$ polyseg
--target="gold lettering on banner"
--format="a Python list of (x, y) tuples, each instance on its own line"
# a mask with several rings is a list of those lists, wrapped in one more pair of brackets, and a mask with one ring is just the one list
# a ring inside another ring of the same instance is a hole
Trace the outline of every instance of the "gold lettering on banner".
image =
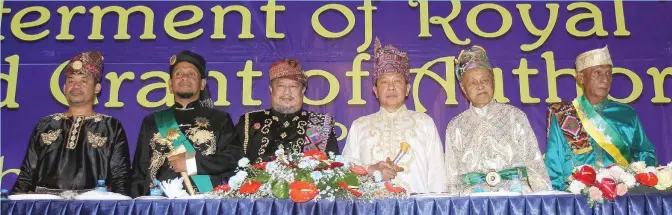
[(118, 17), (118, 29), (117, 33), (114, 37), (115, 40), (126, 40), (130, 39), (130, 35), (128, 33), (128, 22), (130, 14), (135, 13), (142, 13), (144, 16), (144, 31), (140, 38), (141, 39), (156, 39), (156, 35), (153, 34), (154, 18), (153, 10), (145, 6), (135, 6), (127, 9), (117, 6), (109, 6), (101, 9), (101, 6), (95, 6), (88, 10), (93, 16), (93, 21), (91, 35), (87, 38), (90, 40), (102, 40), (105, 38), (101, 33), (102, 23), (103, 17), (111, 12), (117, 13)]
[(224, 16), (228, 13), (234, 11), (238, 12), (241, 16), (241, 32), (238, 36), (239, 39), (252, 39), (255, 37), (251, 32), (251, 13), (246, 7), (238, 5), (231, 5), (224, 8), (218, 5), (212, 8), (211, 10), (214, 14), (215, 18), (214, 25), (214, 32), (211, 36), (211, 39), (224, 39), (227, 37), (224, 33)]
[(13, 109), (18, 109), (19, 105), (16, 101), (16, 91), (18, 80), (19, 62), (20, 58), (19, 55), (11, 55), (13, 56), (6, 57), (5, 60), (9, 65), (9, 70), (7, 74), (3, 73), (0, 73), (0, 80), (5, 81), (7, 86), (6, 91), (5, 98), (0, 103), (0, 107), (5, 107)]
[(672, 102), (672, 99), (669, 98), (665, 96), (664, 83), (668, 76), (672, 77), (672, 67), (668, 67), (660, 71), (656, 68), (651, 68), (647, 70), (647, 74), (653, 78), (654, 95), (655, 95), (651, 100), (651, 102), (657, 104), (664, 103), (668, 103)]

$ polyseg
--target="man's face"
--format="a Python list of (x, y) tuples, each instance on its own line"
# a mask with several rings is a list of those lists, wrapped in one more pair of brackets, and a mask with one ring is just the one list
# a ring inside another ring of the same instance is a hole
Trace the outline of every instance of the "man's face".
[(577, 81), (582, 87), (583, 85), (584, 94), (589, 97), (606, 98), (609, 93), (612, 81), (612, 67), (608, 65), (600, 65), (587, 68), (581, 71), (577, 75)]
[(64, 89), (64, 93), (69, 104), (71, 106), (93, 105), (93, 103), (95, 96), (101, 89), (101, 85), (95, 81), (93, 77), (89, 75), (77, 74), (71, 74), (66, 77), (65, 82)]
[(174, 67), (169, 87), (170, 87), (171, 92), (181, 98), (185, 99), (192, 98), (199, 95), (200, 91), (204, 89), (205, 85), (205, 79), (201, 79), (200, 74), (197, 68), (190, 63), (186, 62), (180, 62)]
[(464, 73), (461, 79), (460, 84), (461, 89), (468, 99), (474, 106), (481, 107), (487, 104), (492, 100), (494, 92), (494, 79), (493, 74), (490, 70), (482, 68), (476, 68)]
[(404, 102), (410, 91), (410, 84), (406, 82), (405, 77), (398, 73), (386, 73), (376, 78), (376, 83), (373, 88), (374, 93), (378, 99), (381, 106), (386, 107), (396, 107), (401, 106)]
[(304, 85), (300, 82), (296, 80), (288, 78), (279, 78), (272, 81), (270, 89), (271, 92), (272, 104), (273, 109), (277, 111), (285, 114), (294, 113), (300, 110), (303, 104), (303, 100), (305, 91)]

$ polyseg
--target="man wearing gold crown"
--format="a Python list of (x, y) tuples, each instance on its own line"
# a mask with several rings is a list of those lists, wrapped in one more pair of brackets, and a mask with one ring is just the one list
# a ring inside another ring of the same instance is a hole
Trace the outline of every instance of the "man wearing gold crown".
[(550, 190), (550, 182), (538, 146), (537, 139), (524, 112), (511, 105), (499, 103), (493, 100), (495, 82), (491, 64), (484, 49), (479, 46), (473, 46), (469, 49), (461, 51), (456, 61), (455, 73), (463, 93), (470, 102), (469, 108), (451, 120), (446, 129), (446, 147), (445, 161), (447, 168), (449, 189), (451, 193), (464, 195), (472, 193), (475, 185), (479, 185), (489, 192), (508, 191), (512, 179), (518, 177), (523, 184), (522, 191), (527, 192)]
[(299, 153), (311, 150), (319, 150), (340, 155), (334, 129), (334, 116), (305, 110), (302, 108), (304, 95), (307, 88), (307, 78), (299, 62), (293, 59), (284, 59), (276, 61), (272, 64), (269, 71), (270, 75), (269, 87), (271, 96), (271, 109), (248, 112), (239, 119), (236, 129), (243, 146), (246, 156), (253, 163), (261, 163), (269, 160), (274, 156), (277, 149), (281, 147), (287, 153)]
[(569, 102), (563, 102), (550, 104), (547, 114), (548, 141), (545, 161), (554, 189), (565, 191), (568, 179), (574, 167), (586, 164), (598, 167), (606, 167), (614, 164), (626, 166), (635, 161), (643, 161), (649, 166), (654, 166), (658, 164), (654, 147), (647, 137), (634, 109), (627, 105), (608, 99), (609, 92), (612, 82), (612, 70), (613, 64), (607, 46), (603, 48), (592, 50), (579, 55), (576, 60), (576, 80), (583, 89), (584, 95)]
[(231, 117), (227, 112), (215, 110), (206, 84), (207, 72), (206, 62), (203, 57), (190, 51), (183, 51), (171, 57), (169, 70), (170, 76), (169, 88), (174, 95), (175, 103), (172, 107), (155, 112), (145, 117), (142, 123), (135, 153), (134, 161), (133, 181), (131, 187), (131, 196), (135, 197), (147, 195), (154, 180), (164, 181), (184, 176), (186, 190), (192, 194), (210, 192), (236, 169), (238, 160), (243, 157), (242, 149), (236, 135)]
[(62, 74), (65, 82), (63, 90), (69, 106), (67, 112), (54, 114), (40, 119), (31, 135), (20, 173), (12, 191), (14, 193), (24, 193), (28, 192), (45, 193), (58, 195), (65, 191), (72, 191), (79, 193), (95, 189), (99, 180), (104, 180), (105, 185), (111, 188), (111, 192), (126, 194), (131, 170), (127, 139), (125, 132), (120, 121), (110, 116), (94, 112), (93, 107), (95, 96), (101, 91), (101, 80), (103, 69), (103, 57), (99, 51), (81, 53), (73, 57), (66, 66)]
[(410, 71), (409, 58), (407, 54), (390, 45), (383, 47), (377, 37), (374, 43), (374, 55), (373, 90), (380, 104), (380, 109), (376, 113), (358, 118), (352, 123), (343, 152), (344, 156), (366, 165), (369, 174), (382, 174), (383, 180), (390, 180), (394, 183), (406, 188), (411, 193), (446, 192), (446, 179), (440, 136), (432, 118), (426, 114), (408, 110), (404, 103), (410, 91)]

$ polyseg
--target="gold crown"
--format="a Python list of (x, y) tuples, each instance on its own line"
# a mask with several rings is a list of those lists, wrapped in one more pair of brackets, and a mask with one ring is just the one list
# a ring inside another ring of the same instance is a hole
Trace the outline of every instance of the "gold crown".
[(576, 67), (576, 71), (579, 72), (589, 67), (601, 65), (608, 65), (613, 66), (610, 54), (607, 46), (598, 49), (591, 50), (583, 53), (578, 56), (575, 63)]

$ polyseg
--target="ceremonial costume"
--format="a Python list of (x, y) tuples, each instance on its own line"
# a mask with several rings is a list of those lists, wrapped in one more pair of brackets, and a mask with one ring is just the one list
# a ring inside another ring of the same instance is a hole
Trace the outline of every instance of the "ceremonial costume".
[[(241, 116), (236, 127), (240, 140), (243, 144), (246, 156), (253, 163), (260, 163), (269, 160), (274, 154), (281, 144), (285, 151), (300, 152), (311, 150), (318, 150), (340, 154), (334, 128), (335, 121), (333, 116), (325, 114), (302, 110), (289, 114), (284, 114), (272, 109), (249, 112)], [(279, 78), (290, 78), (298, 81), (305, 85), (307, 79), (299, 63), (294, 60), (283, 60), (274, 63), (271, 67), (270, 72), (270, 81)]]
[[(130, 170), (130, 160), (126, 135), (121, 123), (115, 118), (102, 114), (96, 113), (89, 116), (74, 116), (63, 113), (57, 113), (40, 119), (30, 137), (28, 148), (17, 180), (12, 190), (13, 193), (33, 192), (55, 194), (68, 190), (80, 193), (95, 188), (98, 180), (104, 180), (111, 192), (126, 194)], [(92, 76), (99, 84), (103, 70), (103, 56), (98, 52), (86, 52), (77, 55), (70, 60), (63, 73), (64, 78), (72, 74), (83, 74)]]
[[(635, 161), (643, 161), (649, 166), (658, 165), (654, 147), (647, 137), (634, 109), (628, 105), (607, 99), (596, 105), (591, 104), (584, 95), (570, 102), (563, 102), (550, 104), (547, 114), (547, 131), (548, 143), (545, 161), (554, 189), (559, 190), (565, 190), (568, 178), (571, 174), (574, 167), (586, 164), (601, 167), (606, 167), (613, 164), (627, 165)], [(589, 67), (601, 65), (608, 65), (613, 66), (608, 49), (605, 47), (601, 49), (592, 50), (577, 56), (576, 67), (577, 71), (581, 71)]]
[[(203, 193), (211, 191), (214, 187), (222, 183), (236, 169), (238, 160), (243, 157), (242, 149), (235, 133), (230, 115), (226, 112), (214, 109), (207, 86), (200, 92), (199, 99), (185, 106), (176, 103), (170, 108), (158, 111), (145, 117), (142, 124), (137, 144), (134, 161), (133, 180), (130, 193), (134, 197), (147, 195), (153, 180), (163, 181), (180, 177), (181, 175), (170, 168), (167, 156), (171, 151), (182, 146), (186, 149), (187, 164), (186, 162), (187, 173), (197, 192)], [(206, 61), (200, 56), (186, 50), (171, 59), (171, 74), (174, 66), (181, 62), (189, 62), (199, 70), (202, 79), (207, 77)]]
[[(509, 191), (509, 186), (513, 175), (518, 175), (523, 184), (523, 188), (526, 192), (546, 190), (550, 190), (550, 183), (538, 146), (537, 140), (525, 114), (517, 108), (511, 105), (498, 103), (493, 100), (481, 108), (470, 105), (468, 109), (451, 120), (446, 129), (445, 161), (448, 175), (449, 192), (456, 194), (469, 194), (473, 192), (473, 187), (481, 182), (486, 182), (483, 186), (488, 192)], [(456, 75), (460, 81), (463, 74), (477, 68), (493, 69), (483, 48), (476, 46), (462, 52), (456, 62)]]
[[(397, 164), (405, 170), (398, 173), (393, 182), (404, 187), (411, 193), (446, 192), (446, 174), (443, 165), (443, 156), (439, 134), (432, 118), (426, 114), (408, 110), (404, 104), (394, 112), (389, 112), (381, 107), (379, 111), (373, 114), (356, 119), (350, 128), (346, 143), (343, 151), (343, 155), (366, 166), (393, 158), (400, 152), (400, 143), (405, 142), (411, 146)], [(382, 47), (377, 37), (374, 43), (374, 53), (375, 61), (373, 77), (374, 84), (378, 77), (385, 73), (391, 72), (403, 75), (408, 83), (410, 78), (409, 61), (407, 54), (390, 45)]]

